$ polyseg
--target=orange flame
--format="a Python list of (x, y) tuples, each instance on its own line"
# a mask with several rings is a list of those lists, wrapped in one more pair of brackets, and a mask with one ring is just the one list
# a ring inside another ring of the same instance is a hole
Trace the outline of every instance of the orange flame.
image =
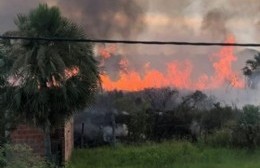
[(117, 48), (116, 45), (108, 45), (107, 47), (103, 46), (99, 46), (98, 49), (98, 54), (104, 58), (102, 59), (107, 59), (111, 57), (111, 53), (112, 53), (116, 52)]
[(74, 76), (77, 76), (79, 73), (79, 67), (73, 66), (75, 67), (70, 68), (66, 68), (64, 72), (65, 72), (65, 76), (67, 80), (68, 79)]
[[(173, 61), (167, 64), (167, 72), (164, 74), (157, 70), (150, 68), (149, 63), (145, 65), (145, 75), (140, 75), (137, 71), (131, 70), (126, 72), (121, 71), (118, 80), (114, 81), (106, 74), (101, 75), (101, 79), (103, 84), (103, 88), (108, 91), (118, 89), (116, 90), (135, 91), (142, 90), (146, 88), (155, 88), (168, 87), (168, 86), (180, 89), (197, 89), (201, 90), (210, 89), (214, 89), (222, 87), (226, 84), (230, 85), (236, 88), (244, 88), (244, 82), (240, 76), (232, 70), (232, 63), (236, 61), (236, 57), (234, 54), (234, 47), (228, 47), (224, 47), (217, 53), (212, 56), (213, 59), (216, 59), (212, 66), (215, 72), (213, 76), (209, 76), (209, 75), (205, 73), (200, 75), (197, 80), (193, 81), (191, 79), (193, 69), (193, 65), (191, 61), (187, 60), (181, 61)], [(228, 43), (234, 43), (236, 39), (232, 36), (229, 36), (226, 41)], [(125, 66), (129, 63), (126, 59), (121, 62)]]
[[(79, 68), (75, 66), (75, 67), (70, 68), (66, 68), (64, 71), (65, 75), (65, 78), (66, 80), (74, 76), (77, 76), (79, 73)], [(46, 83), (46, 84), (48, 88), (55, 87), (60, 87), (61, 85), (61, 83), (60, 82), (56, 80), (55, 76), (51, 76), (51, 77)], [(38, 87), (39, 90), (41, 88), (39, 84)]]

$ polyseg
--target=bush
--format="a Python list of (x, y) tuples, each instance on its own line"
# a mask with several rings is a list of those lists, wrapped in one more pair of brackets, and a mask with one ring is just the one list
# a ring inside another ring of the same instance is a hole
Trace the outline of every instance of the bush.
[(258, 135), (259, 137), (260, 125), (260, 108), (256, 106), (250, 105), (248, 105), (243, 108), (243, 112), (238, 123), (238, 125), (242, 133), (244, 134), (246, 142), (246, 146), (249, 148), (253, 149), (256, 147), (257, 139)]
[(128, 140), (131, 142), (141, 142), (145, 140), (146, 138), (146, 134), (150, 121), (148, 121), (148, 116), (146, 112), (149, 106), (148, 103), (140, 99), (140, 100), (132, 98), (133, 97), (124, 97), (126, 98), (122, 98), (118, 99), (115, 103), (118, 110), (119, 108), (119, 111), (126, 111), (129, 113), (129, 117), (128, 122), (127, 120), (125, 124), (128, 126), (129, 135), (128, 133)]
[(27, 146), (23, 145), (4, 145), (0, 150), (0, 167), (9, 168), (53, 168), (55, 167), (50, 164), (49, 164), (42, 158), (38, 156), (33, 153), (31, 148)]
[(212, 134), (207, 137), (207, 143), (212, 146), (219, 147), (227, 147), (231, 145), (232, 143), (232, 131), (229, 129), (220, 129), (222, 130), (217, 130), (216, 132)]
[(238, 125), (233, 129), (232, 136), (232, 145), (236, 147), (242, 147), (242, 148), (247, 146), (247, 143), (246, 136), (243, 130), (242, 132), (241, 129), (239, 125)]

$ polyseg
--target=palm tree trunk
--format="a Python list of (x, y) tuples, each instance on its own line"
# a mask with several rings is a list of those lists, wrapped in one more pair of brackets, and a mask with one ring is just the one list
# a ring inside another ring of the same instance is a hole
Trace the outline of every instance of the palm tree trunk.
[(6, 122), (8, 119), (8, 114), (5, 110), (4, 114), (4, 118), (6, 118), (2, 121), (4, 121), (4, 141), (6, 142), (9, 136), (9, 132), (8, 129), (9, 127), (8, 122)]
[(44, 135), (45, 151), (45, 155), (46, 159), (50, 162), (52, 162), (52, 158), (51, 145), (50, 129), (50, 124), (46, 124), (45, 128), (44, 129)]

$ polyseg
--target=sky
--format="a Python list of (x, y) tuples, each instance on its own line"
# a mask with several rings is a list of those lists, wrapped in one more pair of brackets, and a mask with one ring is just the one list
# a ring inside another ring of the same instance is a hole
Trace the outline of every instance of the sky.
[[(260, 42), (260, 0), (181, 0), (112, 0), (108, 1), (100, 0), (77, 0), (73, 1), (69, 0), (0, 0), (0, 20), (3, 22), (0, 25), (0, 34), (10, 30), (15, 30), (14, 20), (18, 13), (27, 13), (34, 8), (40, 3), (46, 3), (51, 6), (57, 6), (62, 10), (62, 15), (75, 22), (82, 27), (91, 38), (104, 39), (143, 40), (178, 41), (192, 41), (215, 42), (221, 42), (225, 41), (228, 35), (234, 35), (236, 42), (244, 43), (255, 43)], [(179, 53), (178, 55), (189, 55), (191, 54), (182, 47), (171, 47), (167, 46), (158, 48), (154, 46), (129, 46), (127, 50), (121, 47), (119, 49), (122, 55), (131, 50), (134, 56), (141, 52), (144, 56), (153, 54), (168, 55)], [(204, 55), (215, 48), (189, 48), (194, 51), (194, 55)], [(137, 63), (143, 64), (143, 58), (132, 58), (137, 59)]]
[[(219, 0), (215, 1), (211, 0), (163, 0), (132, 0), (124, 8), (128, 8), (129, 4), (137, 4), (130, 10), (134, 10), (137, 7), (144, 11), (140, 17), (144, 17), (144, 22), (138, 24), (142, 24), (146, 28), (139, 32), (137, 30), (133, 36), (117, 35), (108, 38), (135, 38), (149, 40), (195, 40), (201, 38), (205, 41), (214, 39), (216, 41), (223, 40), (225, 33), (233, 33), (239, 42), (259, 42), (260, 1), (256, 0)], [(114, 4), (126, 0), (116, 0), (108, 1), (78, 0), (74, 1), (64, 0), (0, 0), (0, 19), (2, 23), (0, 26), (0, 33), (10, 30), (15, 29), (13, 21), (18, 13), (26, 13), (37, 6), (40, 3), (47, 3), (50, 5), (56, 5), (60, 7), (63, 14), (82, 25), (84, 25), (90, 20), (81, 20), (78, 18), (84, 18), (83, 14), (85, 9), (91, 9), (86, 7), (86, 5), (94, 7), (97, 11), (101, 11), (103, 8), (113, 13), (112, 9), (116, 8)], [(125, 24), (134, 29), (139, 25), (132, 26), (130, 22)], [(119, 21), (123, 22), (123, 18)], [(102, 24), (99, 25), (101, 28)]]
[[(231, 36), (234, 42), (245, 43), (260, 43), (260, 0), (162, 0), (61, 0), (0, 0), (0, 34), (10, 30), (15, 30), (14, 20), (18, 13), (26, 14), (40, 3), (46, 3), (50, 6), (58, 6), (64, 16), (81, 26), (91, 38), (104, 39), (143, 40), (178, 41), (224, 42)], [(214, 75), (214, 56), (222, 50), (220, 47), (211, 47), (155, 46), (133, 45), (135, 46), (117, 45), (113, 51), (113, 56), (107, 60), (107, 72), (109, 72), (112, 80), (119, 80), (118, 66), (121, 60), (127, 57), (128, 69), (137, 71), (142, 75), (146, 72), (147, 68), (159, 70), (164, 73), (168, 63), (175, 63), (180, 65), (180, 72), (186, 67), (185, 62), (190, 62), (192, 66), (191, 73), (191, 78), (197, 79), (202, 73), (210, 76)], [(234, 52), (236, 59), (232, 60), (232, 70), (240, 74), (246, 60), (253, 57), (255, 52), (244, 48), (235, 48)], [(241, 96), (247, 100), (249, 96)]]
[[(82, 27), (91, 38), (108, 39), (141, 40), (181, 41), (224, 42), (230, 34), (235, 37), (235, 41), (240, 43), (255, 42), (260, 42), (260, 0), (254, 0), (180, 0), (110, 0), (108, 1), (100, 0), (8, 0), (0, 0), (0, 19), (2, 23), (0, 26), (0, 33), (16, 29), (13, 21), (18, 13), (26, 14), (40, 3), (46, 3), (51, 6), (57, 6), (62, 10), (62, 15), (75, 22)], [(125, 55), (132, 64), (137, 69), (149, 61), (150, 65), (160, 69), (165, 62), (172, 60), (173, 54), (175, 59), (182, 60), (188, 58), (199, 64), (209, 55), (219, 50), (215, 47), (194, 47), (168, 46), (162, 47), (137, 45), (139, 46), (119, 46), (116, 51), (121, 55)], [(207, 70), (207, 64), (198, 68), (202, 71)], [(243, 63), (246, 59), (242, 58), (238, 60)], [(243, 50), (245, 48), (236, 48), (236, 51)], [(240, 62), (237, 70), (241, 69)], [(140, 58), (135, 55), (142, 55)]]

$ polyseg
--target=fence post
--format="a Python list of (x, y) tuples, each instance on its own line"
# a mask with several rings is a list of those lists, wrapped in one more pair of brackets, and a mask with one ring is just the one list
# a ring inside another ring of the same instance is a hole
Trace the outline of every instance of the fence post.
[(84, 123), (82, 123), (81, 136), (80, 144), (80, 148), (83, 148), (84, 144)]

